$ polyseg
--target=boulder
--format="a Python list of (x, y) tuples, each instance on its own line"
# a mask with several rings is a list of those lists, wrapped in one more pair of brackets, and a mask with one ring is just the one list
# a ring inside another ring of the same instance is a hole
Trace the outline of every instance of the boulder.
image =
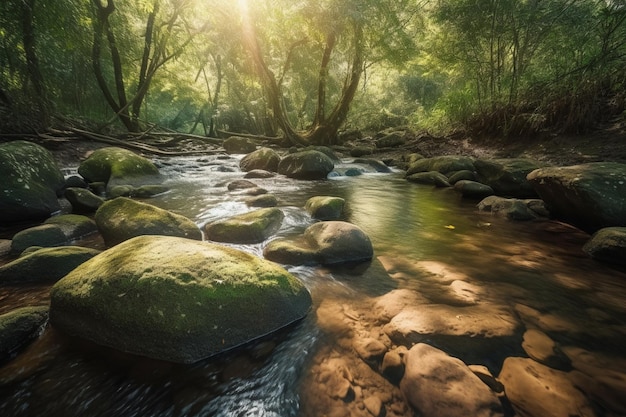
[(248, 180), (242, 179), (238, 179), (240, 180), (235, 180), (229, 183), (228, 182), (227, 188), (229, 191), (246, 190), (244, 189), (256, 188), (257, 186), (256, 184)]
[(549, 417), (571, 416), (592, 417), (597, 415), (594, 411), (589, 401), (582, 392), (578, 390), (568, 378), (568, 373), (552, 369), (529, 358), (509, 357), (504, 362), (498, 379), (504, 384), (507, 397), (518, 415), (522, 417), (532, 417), (536, 416)]
[(247, 154), (252, 152), (256, 150), (256, 143), (250, 139), (242, 137), (236, 136), (231, 136), (223, 142), (223, 146), (228, 154)]
[(84, 188), (70, 187), (65, 190), (65, 198), (69, 201), (72, 206), (72, 212), (80, 214), (93, 213), (103, 204), (105, 200)]
[(390, 168), (383, 162), (379, 160), (368, 158), (356, 158), (352, 163), (357, 164), (363, 165), (372, 169), (378, 173), (388, 173), (392, 172)]
[(61, 193), (65, 183), (64, 177), (56, 163), (51, 153), (41, 146), (25, 141), (14, 141), (0, 145), (0, 204), (0, 224), (8, 224), (16, 222), (45, 219), (61, 209), (57, 198)]
[(93, 249), (74, 246), (61, 246), (63, 247), (41, 248), (20, 257), (11, 262), (0, 267), (0, 284), (7, 283), (25, 283), (29, 282), (46, 283), (56, 282), (79, 265), (97, 255), (100, 251)]
[(406, 176), (407, 181), (420, 184), (429, 185), (433, 185), (437, 187), (450, 187), (450, 183), (448, 182), (448, 178), (443, 174), (437, 171), (429, 171), (427, 172), (420, 172), (416, 173)]
[(237, 243), (258, 243), (262, 242), (271, 236), (280, 229), (284, 216), (283, 212), (277, 208), (264, 208), (213, 222), (206, 225), (205, 230), (207, 239), (220, 242)]
[(527, 179), (527, 175), (534, 170), (544, 166), (538, 162), (526, 159), (518, 158), (512, 159), (498, 159), (490, 160), (478, 159), (474, 161), (478, 181), (491, 187), (497, 195), (524, 199), (537, 197), (537, 193)]
[(427, 344), (419, 343), (412, 347), (408, 352), (405, 359), (406, 366), (404, 376), (400, 383), (400, 388), (410, 404), (423, 416), (467, 417), (488, 417), (503, 416), (504, 412), (501, 404), (494, 392), (475, 375), (460, 359), (452, 357), (440, 350)]
[(538, 362), (552, 368), (566, 371), (571, 370), (571, 361), (563, 352), (558, 344), (542, 331), (535, 329), (529, 329), (524, 333), (522, 347), (528, 356)]
[(404, 136), (404, 132), (393, 132), (382, 137), (375, 140), (375, 144), (377, 148), (397, 147), (405, 144), (406, 140)]
[(477, 181), (476, 175), (473, 171), (467, 170), (459, 170), (461, 171), (456, 171), (452, 173), (449, 173), (448, 182), (452, 185), (461, 180)]
[(373, 248), (369, 237), (358, 227), (350, 223), (338, 221), (328, 221), (313, 224), (306, 229), (303, 235), (293, 238), (277, 239), (270, 242), (264, 249), (264, 256), (268, 259), (281, 263), (295, 265), (318, 263), (327, 265), (351, 262), (360, 262), (370, 260), (373, 255)]
[(495, 196), (489, 196), (480, 201), (477, 206), (480, 211), (485, 211), (490, 212), (495, 215), (501, 216), (511, 220), (520, 220), (518, 221), (533, 220), (542, 217), (547, 217), (548, 214), (542, 201), (533, 199), (525, 200), (511, 198), (507, 198)]
[(355, 157), (359, 157), (367, 155), (370, 155), (374, 153), (374, 148), (371, 146), (362, 145), (364, 146), (355, 146), (354, 148), (350, 149), (350, 156)]
[(254, 169), (252, 170), (247, 172), (244, 176), (244, 178), (248, 179), (261, 178), (259, 179), (271, 178), (276, 176), (276, 173), (260, 169)]
[[(156, 166), (149, 160), (126, 149), (115, 147), (105, 147), (94, 151), (86, 160), (82, 162), (78, 169), (78, 173), (89, 183), (105, 182), (107, 194), (116, 186), (124, 186), (131, 187), (131, 189), (145, 185), (160, 184), (163, 180)], [(116, 195), (120, 196), (121, 189), (117, 189)]]
[(600, 261), (617, 264), (626, 265), (626, 227), (606, 227), (595, 232), (589, 241), (583, 246), (583, 251), (593, 258)]
[(305, 210), (315, 219), (326, 221), (329, 220), (337, 220), (342, 218), (345, 201), (343, 198), (328, 196), (315, 196), (308, 199), (305, 205)]
[(270, 194), (263, 194), (251, 197), (245, 200), (246, 205), (250, 207), (276, 207), (278, 204), (278, 200), (274, 195)]
[(303, 149), (303, 151), (316, 151), (320, 152), (324, 154), (334, 162), (332, 163), (340, 163), (341, 161), (340, 159), (334, 151), (334, 150), (327, 146), (310, 145)]
[(32, 246), (50, 247), (63, 245), (69, 242), (88, 235), (97, 231), (96, 225), (92, 219), (82, 215), (70, 214), (51, 217), (41, 225), (22, 230), (13, 236), (11, 248), (12, 252), (19, 253)]
[(202, 240), (202, 233), (196, 224), (188, 218), (148, 204), (136, 201), (123, 197), (118, 197), (103, 204), (95, 214), (95, 220), (98, 228), (107, 246), (113, 246), (130, 238), (142, 235), (160, 235), (184, 237), (191, 239)]
[(276, 172), (281, 158), (274, 150), (264, 147), (250, 153), (242, 158), (239, 164), (241, 170), (247, 172), (255, 170), (262, 170), (272, 172)]
[(626, 168), (626, 164), (610, 162), (599, 162), (565, 167), (541, 168), (531, 172), (527, 178), (545, 203), (547, 208), (554, 217), (578, 227), (590, 233), (605, 227), (618, 226), (626, 226)]
[(326, 179), (327, 175), (334, 169), (334, 162), (325, 154), (315, 150), (308, 150), (287, 155), (281, 160), (278, 166), (277, 172), (291, 178), (307, 180)]
[(482, 199), (486, 197), (494, 194), (494, 190), (489, 186), (475, 181), (465, 180), (458, 180), (454, 185), (454, 190), (459, 193), (465, 198), (474, 199)]
[(22, 307), (4, 314), (0, 315), (0, 362), (6, 361), (17, 350), (32, 340), (39, 336), (48, 319), (48, 306), (34, 306), (32, 307)]
[(473, 159), (468, 157), (462, 156), (447, 155), (438, 157), (418, 159), (410, 163), (406, 173), (406, 177), (419, 172), (437, 171), (443, 174), (447, 174), (451, 172), (465, 170), (474, 171)]
[(172, 362), (191, 363), (233, 348), (276, 331), (302, 319), (310, 309), (311, 299), (309, 292), (299, 280), (277, 265), (233, 248), (176, 237), (160, 236), (140, 236), (124, 242), (84, 263), (55, 284), (51, 289), (50, 319), (53, 326), (66, 334), (126, 352)]

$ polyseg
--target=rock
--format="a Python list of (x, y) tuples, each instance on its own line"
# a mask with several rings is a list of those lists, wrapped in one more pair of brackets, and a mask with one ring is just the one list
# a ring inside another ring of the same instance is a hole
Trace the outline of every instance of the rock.
[(278, 204), (278, 200), (274, 195), (268, 194), (264, 194), (252, 197), (245, 200), (246, 205), (252, 207), (276, 207)]
[(191, 363), (233, 348), (276, 331), (302, 319), (311, 307), (311, 296), (300, 281), (279, 266), (247, 253), (228, 247), (176, 237), (160, 236), (140, 236), (124, 242), (84, 263), (55, 284), (51, 291), (50, 318), (53, 326), (69, 335), (86, 339), (98, 344), (134, 354), (172, 362)]
[(295, 238), (277, 239), (270, 242), (264, 249), (264, 256), (268, 259), (281, 263), (295, 265), (318, 263), (327, 265), (351, 262), (358, 262), (370, 260), (373, 255), (373, 249), (370, 239), (359, 227), (346, 222), (334, 221), (316, 223), (306, 229), (303, 235)]
[(163, 193), (169, 191), (169, 187), (163, 185), (157, 184), (151, 185), (145, 185), (135, 188), (131, 191), (130, 196), (136, 198), (150, 198)]
[[(126, 149), (115, 147), (105, 147), (95, 151), (78, 167), (78, 173), (89, 183), (98, 182), (102, 182), (106, 183), (106, 189), (107, 193), (117, 186), (126, 186), (134, 188), (146, 185), (160, 184), (163, 180), (156, 166), (149, 160)], [(120, 195), (120, 188), (115, 194)]]
[(616, 264), (626, 265), (626, 227), (609, 227), (598, 230), (591, 238), (583, 247), (583, 251), (593, 258), (599, 261)]
[(316, 151), (320, 152), (324, 154), (334, 162), (332, 163), (340, 163), (341, 161), (340, 159), (332, 149), (327, 146), (318, 146), (314, 145), (312, 146), (308, 146), (302, 150), (305, 151)]
[(329, 220), (337, 220), (342, 218), (345, 201), (343, 198), (328, 196), (315, 196), (308, 199), (305, 205), (305, 210), (315, 219), (326, 221)]
[(473, 171), (467, 170), (461, 170), (450, 174), (448, 178), (448, 182), (452, 185), (461, 180), (477, 181), (476, 175)]
[(0, 184), (0, 224), (8, 224), (16, 222), (45, 219), (61, 209), (57, 198), (61, 193), (65, 183), (64, 178), (51, 153), (41, 146), (25, 141), (14, 141), (0, 144), (0, 176), (2, 180)]
[(242, 137), (236, 136), (231, 136), (223, 142), (223, 146), (228, 154), (247, 154), (256, 151), (256, 143), (250, 139)]
[(519, 346), (522, 326), (516, 315), (508, 307), (485, 303), (473, 306), (457, 307), (440, 304), (425, 304), (413, 306), (404, 309), (390, 320), (383, 328), (385, 332), (394, 343), (407, 346), (428, 340), (449, 351), (468, 356), (475, 354), (483, 355)]
[(437, 171), (431, 171), (427, 172), (420, 172), (413, 174), (407, 176), (406, 179), (410, 182), (421, 184), (429, 185), (433, 185), (437, 187), (450, 187), (450, 183), (448, 182), (448, 178), (443, 174)]
[(377, 148), (395, 147), (403, 145), (406, 143), (406, 139), (404, 137), (404, 132), (393, 132), (374, 141)]
[(277, 175), (275, 174), (277, 173), (259, 169), (254, 169), (244, 174), (244, 178), (248, 179), (261, 178), (259, 179), (271, 178)]
[(272, 149), (264, 147), (250, 153), (242, 158), (239, 164), (241, 170), (247, 172), (255, 170), (262, 170), (272, 172), (276, 172), (278, 168), (278, 165), (281, 159), (279, 155)]
[(359, 157), (373, 154), (374, 150), (374, 148), (370, 146), (356, 146), (350, 150), (350, 156), (355, 157)]
[[(501, 216), (511, 220), (525, 221), (526, 220), (533, 220), (540, 217), (538, 213), (542, 205), (536, 202), (538, 200), (524, 200), (494, 196), (488, 196), (478, 203), (477, 207), (481, 211), (488, 211), (495, 215)], [(532, 203), (534, 210), (530, 208)]]
[(352, 162), (355, 164), (365, 165), (366, 166), (374, 169), (375, 172), (380, 173), (390, 173), (391, 169), (383, 162), (375, 159), (367, 158), (357, 158)]
[(382, 375), (388, 379), (392, 384), (397, 385), (401, 380), (404, 375), (405, 368), (403, 358), (398, 351), (399, 349), (386, 352), (383, 358), (381, 367), (381, 371)]
[(61, 246), (63, 247), (43, 248), (39, 249), (24, 255), (11, 262), (0, 267), (0, 284), (7, 283), (25, 283), (30, 282), (45, 283), (56, 282), (78, 266), (101, 252), (94, 249), (72, 246)]
[(491, 417), (504, 415), (501, 404), (496, 396), (461, 360), (448, 356), (445, 352), (424, 343), (419, 343), (411, 348), (407, 354), (405, 374), (400, 384), (400, 388), (411, 405), (423, 416), (437, 416), (456, 417), (479, 416)]
[(308, 180), (325, 179), (329, 173), (333, 170), (334, 164), (332, 160), (322, 152), (312, 150), (294, 153), (287, 155), (281, 160), (278, 166), (278, 173), (285, 175), (291, 178)]
[(9, 253), (11, 249), (11, 245), (12, 241), (8, 239), (0, 239), (0, 256), (3, 256)]
[(464, 198), (477, 199), (482, 199), (486, 197), (494, 194), (494, 190), (489, 186), (478, 182), (466, 180), (459, 180), (454, 185), (454, 190), (460, 193)]
[(385, 409), (383, 403), (379, 397), (375, 396), (370, 396), (365, 398), (363, 402), (367, 410), (372, 416), (377, 417), (383, 417), (385, 414)]
[(626, 172), (626, 164), (610, 162), (599, 162), (566, 167), (541, 168), (531, 172), (527, 178), (535, 189), (551, 214), (558, 219), (574, 225), (590, 233), (605, 227), (618, 226), (626, 226)]
[(502, 196), (524, 199), (537, 197), (537, 194), (533, 187), (527, 179), (527, 175), (534, 170), (543, 167), (540, 163), (535, 161), (518, 158), (512, 159), (500, 159), (488, 160), (478, 159), (474, 161), (478, 181), (491, 187), (497, 195)]
[(567, 371), (571, 369), (571, 361), (563, 353), (558, 345), (548, 336), (544, 333), (536, 329), (529, 329), (524, 333), (522, 347), (528, 356), (538, 362), (551, 368), (563, 370)]
[(446, 174), (452, 172), (464, 170), (474, 171), (473, 159), (463, 156), (455, 156), (450, 155), (444, 156), (429, 158), (418, 159), (410, 164), (406, 174), (407, 177), (418, 172), (422, 172), (437, 171), (443, 174)]
[(94, 221), (85, 216), (72, 214), (51, 217), (44, 222), (44, 224), (23, 230), (14, 235), (11, 248), (12, 252), (19, 253), (31, 246), (37, 246), (46, 247), (59, 246), (88, 235), (97, 231)]
[(507, 397), (518, 415), (522, 417), (532, 417), (536, 416), (549, 417), (576, 416), (585, 417), (597, 416), (589, 401), (572, 383), (568, 378), (567, 373), (552, 369), (529, 358), (509, 357), (504, 362), (499, 378), (504, 385)]
[(486, 366), (482, 365), (468, 365), (468, 368), (484, 383), (495, 393), (500, 394), (504, 392), (504, 387), (502, 383), (495, 378)]
[(5, 362), (17, 350), (32, 340), (39, 336), (48, 319), (48, 306), (37, 306), (35, 307), (22, 307), (4, 314), (0, 315), (0, 362)]
[(258, 243), (262, 242), (271, 236), (280, 229), (284, 216), (283, 212), (277, 208), (264, 208), (213, 222), (206, 225), (205, 230), (207, 239), (220, 242), (237, 243)]
[(105, 200), (84, 188), (71, 187), (66, 189), (65, 194), (65, 198), (69, 201), (72, 206), (72, 212), (80, 214), (93, 213), (103, 204)]
[(260, 187), (255, 187), (251, 188), (248, 188), (243, 191), (243, 194), (254, 196), (264, 195), (268, 193), (269, 192), (265, 189)]
[(257, 186), (256, 184), (252, 182), (247, 180), (241, 179), (242, 180), (237, 180), (230, 182), (227, 186), (228, 190), (231, 191), (241, 190), (258, 187)]
[(77, 175), (72, 175), (65, 179), (65, 188), (88, 188), (89, 186), (87, 183), (81, 176)]
[(365, 338), (363, 339), (357, 339), (353, 345), (354, 349), (361, 359), (365, 362), (371, 365), (376, 366), (382, 359), (388, 349), (383, 343), (376, 339), (370, 338)]
[(148, 204), (136, 201), (123, 197), (119, 197), (108, 201), (99, 208), (95, 215), (96, 224), (107, 246), (113, 246), (130, 238), (142, 235), (160, 235), (184, 237), (191, 239), (202, 240), (202, 233), (196, 224), (188, 218)]

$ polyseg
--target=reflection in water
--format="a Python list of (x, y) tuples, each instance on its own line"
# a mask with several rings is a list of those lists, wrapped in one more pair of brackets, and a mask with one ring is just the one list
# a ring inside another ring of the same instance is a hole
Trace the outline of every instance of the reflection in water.
[[(537, 329), (550, 336), (563, 352), (571, 352), (573, 367), (587, 362), (586, 374), (594, 381), (603, 381), (599, 392), (588, 392), (600, 415), (618, 415), (624, 411), (626, 361), (623, 347), (626, 342), (626, 272), (588, 260), (580, 250), (588, 235), (558, 222), (514, 223), (477, 212), (473, 202), (463, 201), (452, 191), (410, 184), (395, 174), (369, 174), (358, 177), (306, 182), (280, 177), (253, 181), (277, 196), (285, 217), (279, 236), (300, 233), (314, 221), (301, 209), (308, 198), (317, 194), (346, 198), (346, 219), (361, 227), (372, 239), (376, 258), (358, 268), (295, 267), (290, 269), (312, 292), (314, 307), (305, 321), (273, 338), (190, 366), (174, 365), (134, 357), (67, 340), (50, 329), (24, 353), (0, 369), (0, 416), (71, 415), (98, 416), (273, 416), (368, 415), (382, 407), (389, 416), (412, 415), (397, 384), (379, 374), (380, 363), (363, 361), (362, 345), (377, 340), (402, 355), (400, 340), (427, 341), (471, 363), (485, 364), (496, 377), (507, 356), (527, 356), (521, 348), (523, 331)], [(250, 210), (245, 204), (246, 194), (226, 191), (227, 182), (243, 177), (236, 170), (237, 160), (180, 158), (162, 167), (173, 190), (149, 201), (154, 204), (187, 216), (201, 226), (211, 221)], [(0, 288), (1, 313), (25, 304), (47, 303), (47, 287), (9, 287)], [(496, 323), (486, 332), (501, 332), (499, 345), (481, 334), (467, 335), (468, 328), (480, 333), (485, 323)], [(261, 256), (264, 244), (235, 246)], [(612, 382), (600, 378), (600, 365), (613, 369)], [(402, 315), (421, 318), (419, 322), (399, 322)], [(436, 327), (422, 334), (415, 331), (417, 326)]]

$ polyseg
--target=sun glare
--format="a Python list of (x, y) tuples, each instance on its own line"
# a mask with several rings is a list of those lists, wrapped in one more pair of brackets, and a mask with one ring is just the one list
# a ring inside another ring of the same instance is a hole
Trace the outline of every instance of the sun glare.
[(238, 0), (237, 2), (240, 13), (245, 16), (246, 15), (249, 13), (249, 7), (248, 0)]

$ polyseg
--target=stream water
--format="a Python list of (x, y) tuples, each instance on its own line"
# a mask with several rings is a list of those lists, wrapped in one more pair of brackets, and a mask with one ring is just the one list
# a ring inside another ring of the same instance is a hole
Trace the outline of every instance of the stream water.
[[(565, 349), (582, 349), (624, 378), (626, 371), (626, 271), (589, 260), (580, 250), (589, 235), (554, 221), (512, 222), (476, 211), (475, 202), (463, 200), (453, 191), (408, 183), (399, 173), (336, 177), (325, 181), (297, 181), (281, 177), (251, 180), (275, 195), (286, 216), (278, 236), (297, 234), (314, 222), (302, 208), (309, 196), (330, 195), (346, 199), (346, 220), (358, 225), (371, 237), (376, 256), (372, 263), (351, 268), (293, 267), (288, 269), (305, 283), (313, 295), (313, 310), (301, 323), (271, 338), (253, 342), (249, 346), (191, 365), (176, 365), (127, 355), (66, 338), (50, 327), (18, 357), (0, 367), (0, 416), (272, 416), (370, 415), (358, 398), (351, 400), (324, 400), (324, 385), (317, 376), (318, 369), (331, 358), (341, 357), (344, 364), (358, 363), (358, 358), (345, 344), (345, 328), (329, 323), (327, 311), (345, 315), (354, 321), (364, 320), (358, 328), (372, 332), (378, 328), (372, 313), (376, 300), (393, 290), (409, 289), (434, 304), (454, 304), (448, 296), (450, 283), (459, 279), (489, 293), (489, 302), (516, 308), (525, 327), (540, 327)], [(200, 226), (217, 219), (248, 211), (243, 192), (227, 192), (226, 183), (242, 178), (237, 159), (205, 157), (157, 160), (172, 190), (149, 200), (150, 203), (189, 217)], [(0, 286), (0, 314), (25, 305), (47, 304), (49, 285)], [(451, 353), (470, 363), (486, 364), (496, 377), (505, 357), (526, 355), (519, 345), (503, 351), (465, 352), (462, 346)], [(398, 388), (391, 384), (362, 382), (356, 396), (382, 389), (392, 393), (377, 393), (387, 408), (387, 415), (412, 415), (412, 411), (395, 403), (401, 401)], [(593, 400), (597, 415), (623, 416), (626, 380), (605, 383), (617, 402)], [(261, 256), (263, 244), (234, 246)], [(104, 246), (97, 236), (78, 243), (100, 248)]]

